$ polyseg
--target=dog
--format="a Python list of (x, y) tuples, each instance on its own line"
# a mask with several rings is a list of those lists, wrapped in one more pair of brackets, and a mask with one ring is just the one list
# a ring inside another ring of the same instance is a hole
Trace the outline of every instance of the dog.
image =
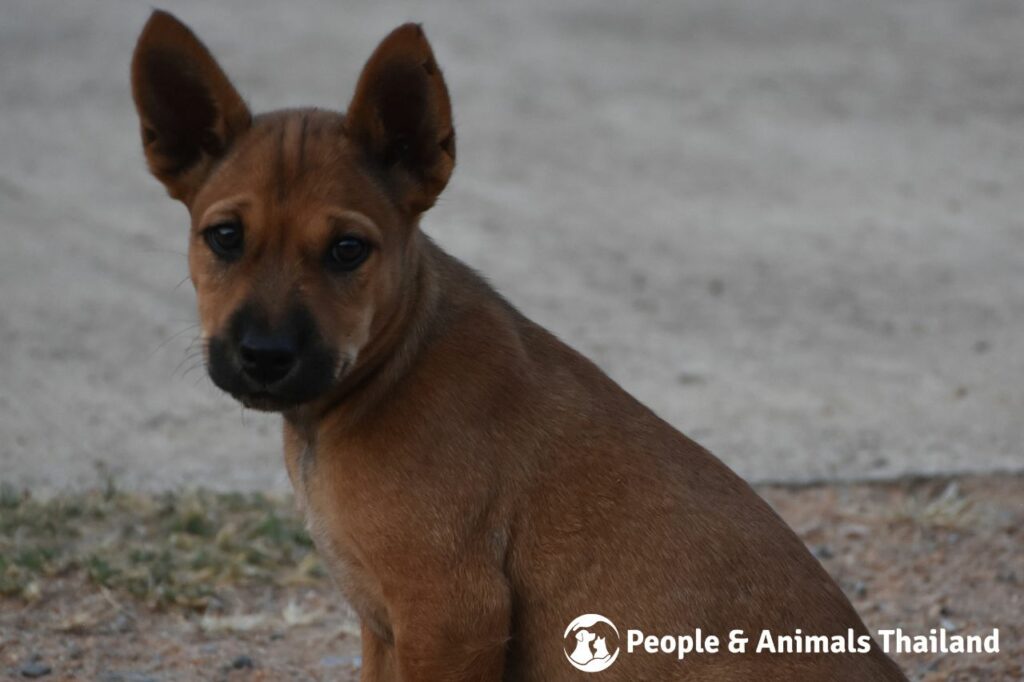
[(599, 613), (614, 623), (652, 633), (759, 631), (865, 637), (867, 652), (783, 654), (724, 653), (677, 657), (624, 651), (604, 674), (607, 680), (800, 680), (857, 681), (906, 679), (874, 643), (846, 597), (793, 532), (754, 491), (718, 459), (653, 414), (582, 356), (518, 312), (469, 267), (447, 254), (419, 229), (419, 221), (445, 187), (455, 166), (456, 146), (448, 89), (420, 25), (400, 25), (379, 44), (362, 71), (346, 113), (299, 108), (254, 116), (206, 47), (173, 15), (156, 10), (141, 33), (131, 62), (132, 90), (149, 170), (191, 213), (189, 263), (210, 378), (248, 408), (281, 413), (286, 467), (315, 544), (362, 623), (362, 681), (576, 681), (566, 624), (579, 614)]
[(577, 632), (574, 636), (577, 642), (577, 644), (572, 654), (570, 654), (570, 658), (578, 663), (583, 664), (590, 662), (596, 655), (591, 651), (590, 642), (595, 640), (596, 635), (584, 629)]

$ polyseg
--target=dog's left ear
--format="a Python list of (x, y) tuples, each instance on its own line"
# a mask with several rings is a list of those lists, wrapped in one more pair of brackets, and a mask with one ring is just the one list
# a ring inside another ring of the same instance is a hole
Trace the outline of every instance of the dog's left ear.
[(416, 24), (406, 24), (397, 28), (383, 40), (365, 65), (346, 115), (346, 129), (350, 137), (361, 147), (369, 162), (381, 170), (396, 201), (411, 215), (415, 216), (431, 207), (447, 183), (455, 164), (455, 139), (447, 87), (422, 28)]
[(235, 138), (251, 126), (251, 115), (247, 106), (210, 53), (189, 28), (169, 13), (157, 10), (151, 16), (138, 39), (131, 65), (132, 93), (140, 119), (144, 149), (150, 170), (166, 187), (171, 196), (189, 204), (208, 174), (214, 162), (223, 155)]

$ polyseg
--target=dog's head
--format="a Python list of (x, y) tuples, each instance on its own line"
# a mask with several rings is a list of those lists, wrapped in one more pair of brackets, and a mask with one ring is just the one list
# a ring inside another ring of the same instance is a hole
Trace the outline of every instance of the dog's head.
[(365, 349), (397, 313), (415, 275), (417, 220), (443, 190), (455, 165), (454, 134), (446, 85), (420, 26), (402, 25), (385, 38), (364, 67), (346, 114), (314, 109), (281, 111), (254, 117), (211, 54), (186, 26), (166, 12), (155, 11), (142, 31), (131, 64), (132, 87), (149, 169), (191, 212), (189, 268), (196, 291), (209, 372), (214, 382), (251, 408), (284, 410), (329, 393), (358, 364)]

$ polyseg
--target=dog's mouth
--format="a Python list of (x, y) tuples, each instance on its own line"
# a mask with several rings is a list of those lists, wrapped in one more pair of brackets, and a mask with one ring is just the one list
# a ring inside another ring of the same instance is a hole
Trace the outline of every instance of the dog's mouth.
[(269, 412), (284, 412), (314, 401), (320, 397), (329, 390), (330, 385), (322, 380), (310, 377), (303, 381), (291, 382), (285, 386), (279, 387), (255, 387), (247, 386), (239, 390), (228, 391), (229, 393), (245, 407), (253, 410)]
[(313, 390), (305, 390), (293, 388), (292, 390), (279, 392), (273, 390), (263, 389), (236, 391), (229, 392), (232, 396), (247, 409), (266, 412), (285, 412), (314, 401), (325, 393), (326, 389), (318, 386)]
[[(251, 382), (245, 381), (238, 382), (227, 391), (247, 409), (268, 412), (286, 412), (316, 400), (324, 395), (345, 376), (350, 365), (348, 361), (338, 362), (331, 381), (332, 374), (328, 372), (305, 372), (299, 377), (280, 386), (254, 386)], [(216, 381), (216, 376), (212, 374), (215, 382), (222, 388), (227, 388)]]
[(287, 400), (268, 391), (256, 391), (242, 394), (233, 394), (233, 397), (241, 403), (244, 407), (258, 411), (273, 412), (281, 412), (296, 407), (303, 403), (292, 400)]

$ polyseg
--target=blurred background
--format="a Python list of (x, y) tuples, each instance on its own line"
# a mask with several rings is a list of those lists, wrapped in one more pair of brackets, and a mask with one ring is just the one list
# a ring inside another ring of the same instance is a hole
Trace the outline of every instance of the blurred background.
[[(519, 308), (585, 353), (669, 421), (703, 443), (743, 475), (757, 481), (806, 481), (1024, 469), (1024, 5), (1016, 0), (696, 1), (622, 3), (609, 1), (413, 2), (161, 2), (197, 30), (256, 112), (302, 104), (344, 109), (364, 60), (389, 29), (406, 20), (422, 21), (451, 88), (460, 152), (454, 180), (422, 226), (446, 248), (481, 271)], [(226, 489), (287, 489), (276, 419), (243, 410), (215, 389), (185, 353), (194, 336), (194, 299), (185, 260), (187, 213), (146, 173), (129, 89), (128, 60), (150, 4), (122, 1), (7, 0), (0, 25), (0, 478), (39, 491), (96, 485), (98, 467), (130, 488), (161, 489), (200, 484)]]

